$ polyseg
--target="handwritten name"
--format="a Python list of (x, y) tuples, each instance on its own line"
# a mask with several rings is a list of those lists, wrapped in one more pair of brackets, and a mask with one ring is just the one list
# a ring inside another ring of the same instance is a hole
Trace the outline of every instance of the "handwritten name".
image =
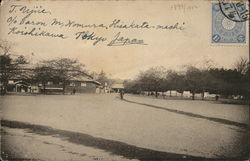
[(27, 15), (31, 16), (29, 15), (36, 14), (52, 14), (50, 13), (52, 12), (48, 11), (41, 6), (35, 6), (32, 8), (28, 8), (27, 6), (23, 5), (11, 5), (10, 8), (9, 13), (17, 12), (17, 11), (23, 14)]
[(108, 27), (103, 24), (86, 24), (78, 23), (72, 20), (68, 20), (66, 23), (55, 18), (54, 18), (51, 23), (50, 25), (53, 26), (67, 27), (70, 28), (103, 28), (108, 29), (106, 28)]
[(119, 46), (130, 45), (134, 44), (141, 45), (148, 45), (144, 43), (144, 40), (139, 40), (135, 38), (132, 39), (128, 38), (127, 38), (120, 36), (121, 34), (121, 32), (118, 32), (114, 37), (114, 38), (109, 44), (108, 42), (108, 46)]
[(13, 16), (14, 13), (18, 12), (18, 15), (21, 15), (22, 18), (21, 19), (19, 22), (19, 25), (26, 25), (43, 26), (47, 26), (47, 23), (43, 21), (35, 20), (29, 20), (30, 16), (34, 14), (51, 14), (51, 12), (46, 10), (47, 9), (42, 8), (42, 6), (34, 6), (34, 9), (26, 7), (28, 6), (18, 5), (11, 5), (10, 8), (9, 13), (12, 14), (7, 20), (8, 25), (10, 26), (12, 24), (17, 24), (18, 21), (17, 16)]

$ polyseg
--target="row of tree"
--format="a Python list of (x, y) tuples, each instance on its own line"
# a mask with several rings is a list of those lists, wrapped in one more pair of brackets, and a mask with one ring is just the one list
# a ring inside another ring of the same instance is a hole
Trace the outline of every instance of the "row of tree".
[(2, 93), (6, 93), (7, 88), (9, 80), (13, 80), (15, 79), (19, 80), (24, 81), (27, 83), (33, 83), (42, 84), (43, 88), (45, 89), (47, 83), (50, 81), (57, 84), (61, 84), (63, 88), (63, 93), (65, 90), (66, 86), (72, 78), (83, 75), (87, 75), (83, 68), (85, 66), (76, 60), (67, 58), (61, 58), (49, 60), (41, 61), (38, 63), (33, 67), (28, 66), (28, 63), (27, 58), (26, 60), (24, 56), (19, 56), (16, 58), (14, 57), (10, 54), (3, 54), (5, 55), (0, 55), (0, 70), (2, 89)]
[(181, 72), (177, 72), (173, 70), (167, 70), (163, 67), (154, 67), (142, 72), (138, 75), (136, 79), (132, 80), (128, 80), (124, 82), (125, 90), (130, 93), (135, 93), (139, 94), (145, 91), (154, 92), (154, 94), (157, 98), (159, 92), (164, 92), (168, 91), (175, 90), (183, 94), (184, 91), (191, 91), (193, 100), (195, 97), (195, 93), (201, 93), (203, 100), (204, 98), (204, 93), (208, 92), (211, 94), (218, 94), (222, 96), (227, 97), (234, 95), (240, 95), (245, 99), (249, 99), (248, 95), (249, 93), (249, 63), (247, 58), (240, 58), (235, 64), (235, 69), (230, 69), (211, 67), (204, 69), (200, 69), (194, 66), (188, 66), (185, 70)]
[[(142, 72), (133, 80), (125, 81), (124, 84), (126, 91), (132, 93), (140, 93), (144, 91), (154, 92), (157, 97), (159, 92), (163, 92), (175, 90), (181, 93), (184, 91), (190, 91), (194, 97), (195, 93), (201, 93), (204, 97), (204, 92), (208, 92), (212, 94), (219, 94), (226, 97), (234, 95), (238, 95), (242, 96), (246, 99), (249, 99), (248, 95), (249, 93), (249, 62), (247, 58), (241, 58), (235, 63), (235, 67), (232, 69), (218, 68), (214, 67), (200, 68), (193, 66), (187, 66), (184, 71), (180, 72), (172, 70), (167, 70), (163, 67), (154, 67)], [(85, 66), (76, 59), (62, 58), (41, 61), (29, 69), (24, 70), (26, 65), (29, 63), (25, 57), (21, 55), (16, 55), (12, 54), (11, 49), (12, 46), (9, 42), (1, 41), (0, 46), (0, 78), (1, 88), (6, 89), (9, 80), (19, 76), (23, 80), (29, 83), (42, 83), (45, 90), (46, 83), (49, 81), (61, 83), (64, 92), (66, 86), (72, 78), (80, 76), (87, 76), (100, 82), (102, 86), (110, 85), (115, 81), (109, 78), (102, 70), (99, 74), (93, 72), (91, 74), (84, 68)]]
[(106, 82), (112, 82), (103, 71), (99, 74), (92, 72), (91, 74), (85, 69), (85, 65), (81, 63), (76, 59), (64, 58), (59, 58), (39, 61), (37, 64), (31, 66), (27, 58), (22, 55), (18, 55), (12, 54), (11, 49), (13, 45), (6, 41), (0, 41), (0, 76), (1, 92), (5, 94), (8, 84), (9, 80), (14, 79), (18, 79), (24, 81), (28, 83), (33, 83), (42, 84), (44, 90), (46, 88), (46, 84), (50, 81), (56, 84), (60, 84), (63, 89), (63, 93), (64, 93), (66, 85), (68, 85), (71, 80), (76, 78), (80, 78), (82, 76), (87, 77), (91, 79), (95, 79), (100, 82), (103, 87)]

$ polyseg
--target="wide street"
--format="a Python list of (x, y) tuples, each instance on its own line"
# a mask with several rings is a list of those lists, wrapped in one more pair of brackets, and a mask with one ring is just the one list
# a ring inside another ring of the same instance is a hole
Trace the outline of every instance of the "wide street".
[(247, 156), (249, 152), (248, 141), (249, 107), (245, 105), (222, 104), (218, 102), (211, 101), (191, 100), (166, 100), (125, 94), (125, 99), (121, 100), (118, 94), (80, 94), (78, 95), (9, 95), (0, 97), (2, 136), (1, 154), (4, 159), (9, 160), (14, 160), (18, 158), (24, 160), (73, 160), (85, 161), (98, 160), (109, 161), (132, 160), (164, 160), (176, 158), (200, 159), (215, 158), (236, 158), (240, 159)]

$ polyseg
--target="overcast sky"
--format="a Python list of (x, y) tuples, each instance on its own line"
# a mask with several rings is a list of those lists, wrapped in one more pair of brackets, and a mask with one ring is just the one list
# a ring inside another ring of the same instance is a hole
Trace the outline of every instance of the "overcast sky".
[[(85, 65), (89, 70), (99, 72), (103, 70), (109, 74), (114, 78), (133, 78), (140, 70), (144, 70), (154, 66), (162, 66), (173, 69), (180, 69), (183, 65), (190, 64), (197, 64), (201, 65), (206, 60), (211, 60), (219, 67), (223, 67), (230, 68), (234, 62), (242, 56), (248, 57), (249, 46), (247, 44), (211, 44), (211, 3), (208, 1), (160, 1), (154, 2), (150, 1), (140, 2), (127, 1), (123, 2), (100, 2), (78, 1), (71, 2), (67, 1), (52, 1), (34, 2), (36, 1), (22, 2), (5, 2), (1, 8), (1, 19), (0, 38), (14, 43), (13, 52), (17, 54), (22, 54), (27, 56), (35, 61), (45, 59), (56, 58), (61, 57), (76, 58)], [(71, 20), (83, 24), (111, 24), (114, 19), (119, 19), (125, 24), (132, 24), (130, 23), (141, 24), (146, 21), (151, 25), (174, 25), (178, 22), (185, 30), (153, 29), (115, 29), (111, 28), (107, 29), (101, 28), (74, 28), (54, 26), (50, 25), (54, 18), (64, 22)], [(17, 7), (12, 13), (9, 12), (12, 4), (17, 5), (25, 6), (30, 9), (34, 9), (37, 5), (41, 10), (44, 9), (49, 13), (34, 13), (26, 20), (46, 22), (47, 26), (35, 25), (19, 25), (20, 20), (28, 14), (22, 13), (25, 9), (19, 11), (21, 7)], [(66, 35), (66, 39), (15, 34), (7, 34), (13, 26), (20, 30), (29, 31), (34, 28), (53, 33), (62, 33)], [(106, 46), (114, 37), (119, 31), (122, 37), (134, 39), (143, 40), (145, 45), (133, 44), (121, 46)], [(93, 46), (93, 41), (76, 39), (76, 33), (83, 31), (95, 32), (96, 36), (101, 36), (108, 39)], [(12, 17), (12, 24), (8, 25), (7, 20), (11, 21), (10, 17)], [(16, 24), (13, 20), (16, 15)]]

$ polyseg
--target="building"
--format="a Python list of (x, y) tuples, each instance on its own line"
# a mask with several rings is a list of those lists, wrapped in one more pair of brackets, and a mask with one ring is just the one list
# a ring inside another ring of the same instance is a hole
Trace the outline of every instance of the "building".
[(16, 75), (9, 79), (7, 87), (7, 92), (19, 92), (28, 93), (26, 92), (33, 93), (84, 93), (95, 93), (98, 91), (100, 84), (99, 82), (94, 80), (92, 77), (85, 73), (72, 78), (65, 83), (59, 82), (61, 81), (52, 81), (40, 82), (34, 79), (34, 75), (32, 74), (33, 70), (34, 69), (22, 69), (22, 71), (20, 71), (21, 74)]
[(86, 75), (84, 76), (82, 75), (71, 79), (67, 86), (66, 85), (65, 92), (69, 93), (74, 91), (72, 90), (75, 90), (76, 93), (98, 93), (98, 91), (100, 87), (98, 87), (102, 84), (100, 83), (99, 82), (92, 79), (92, 77)]
[(124, 90), (124, 87), (123, 83), (116, 83), (111, 86), (112, 91), (117, 92), (121, 92), (119, 91)]

